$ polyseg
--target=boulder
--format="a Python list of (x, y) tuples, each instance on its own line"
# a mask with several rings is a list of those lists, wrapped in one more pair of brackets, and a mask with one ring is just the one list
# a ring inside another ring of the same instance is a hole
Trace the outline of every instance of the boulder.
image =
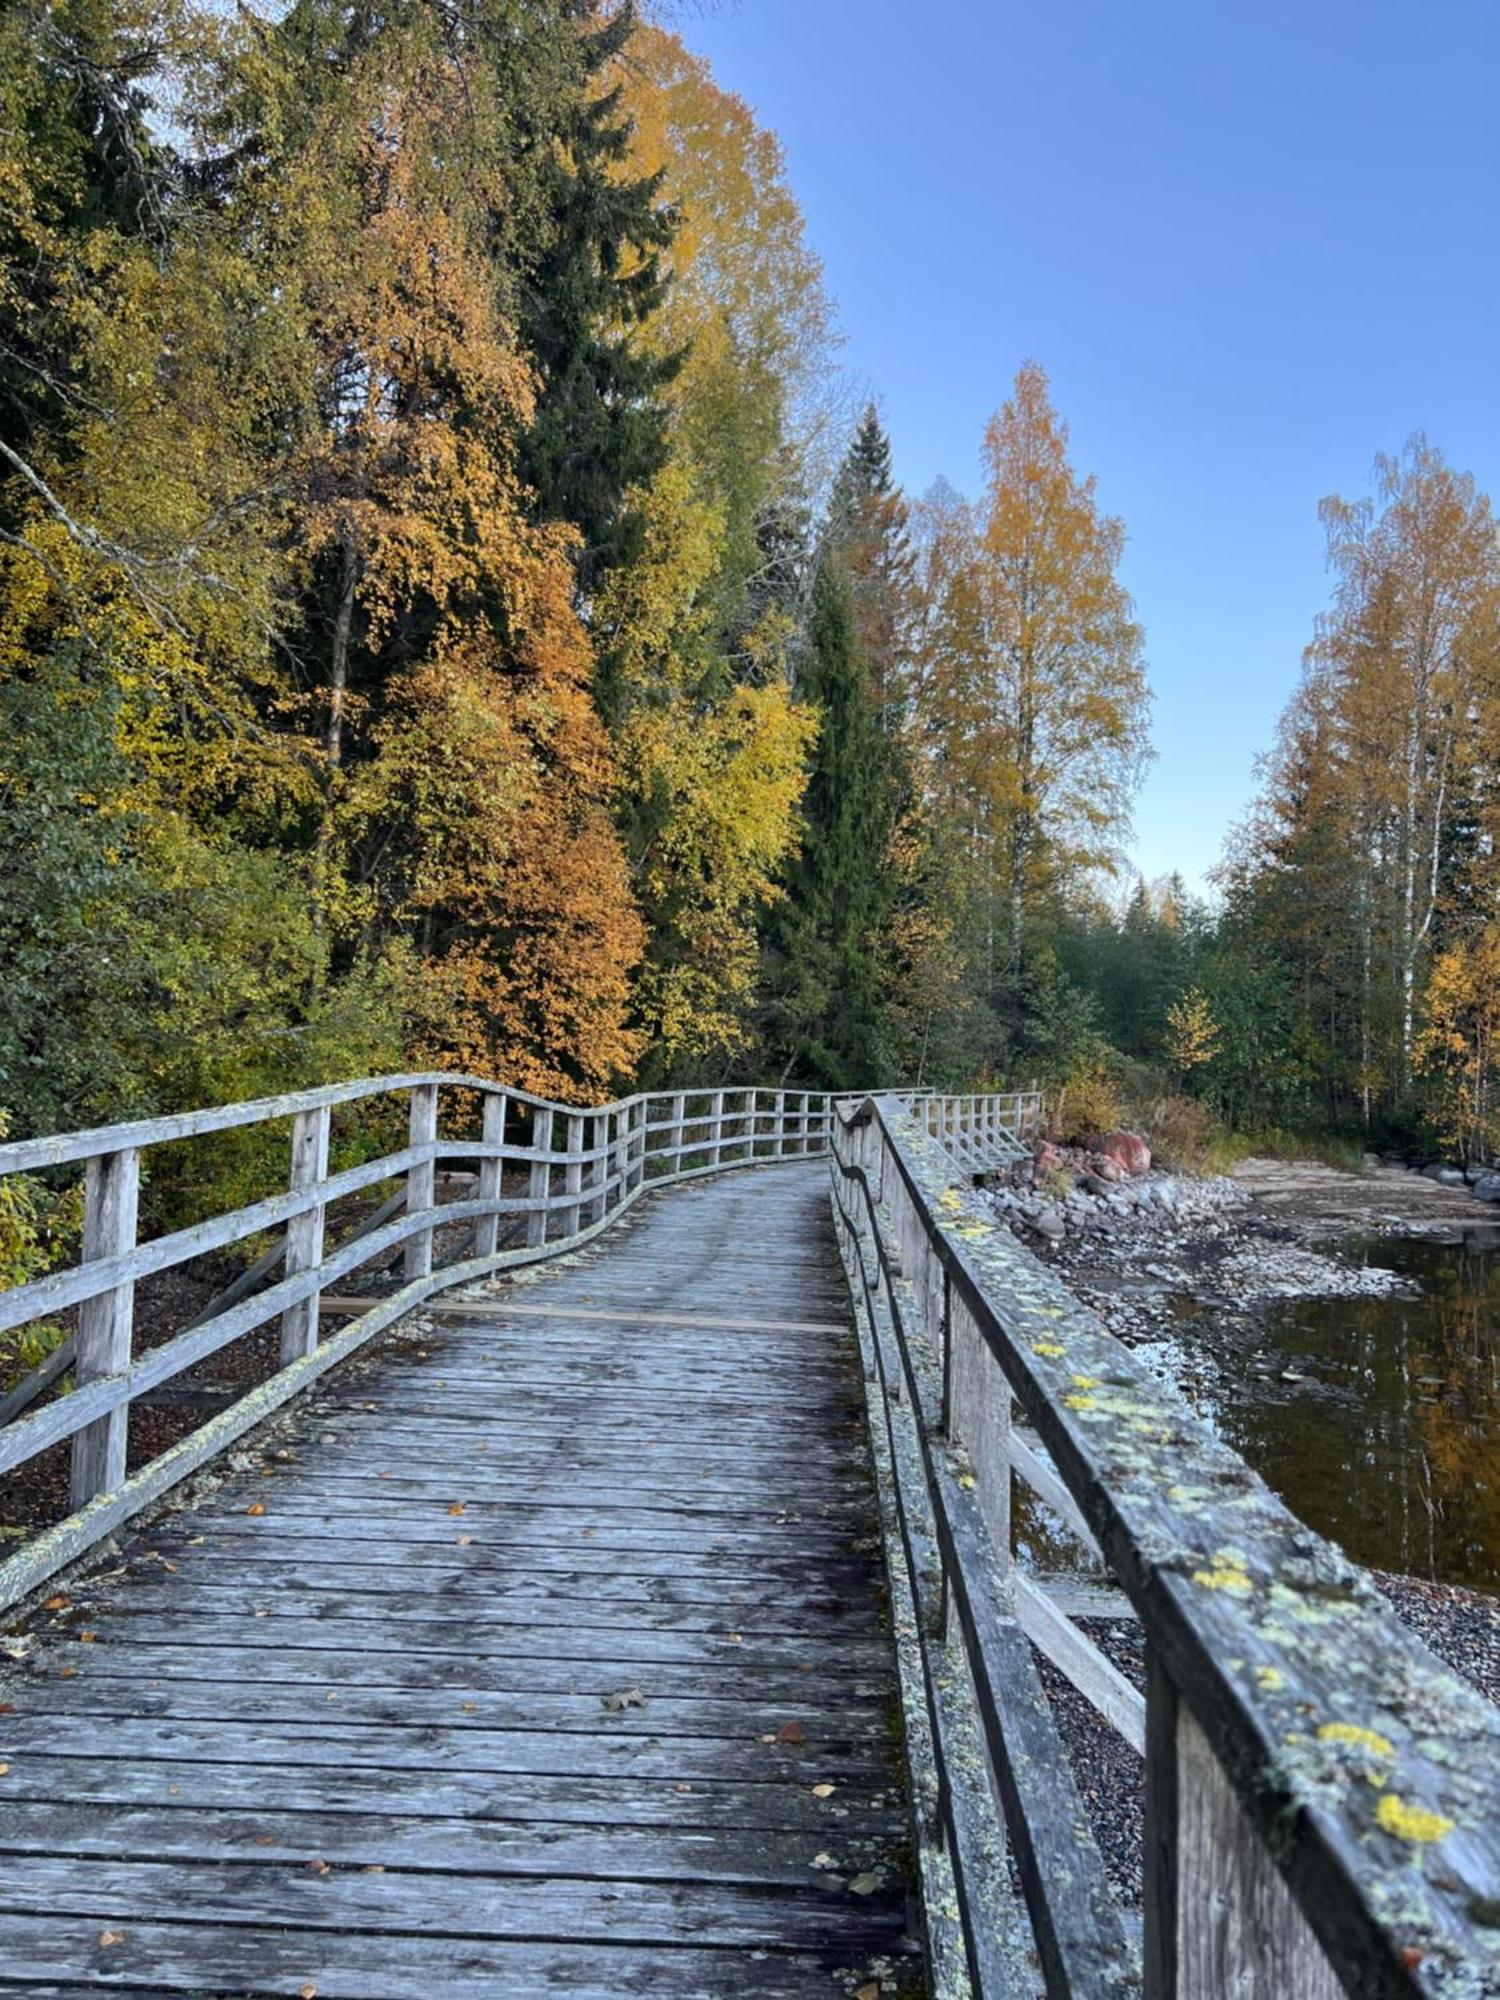
[(1119, 1181), (1123, 1176), (1123, 1169), (1117, 1161), (1101, 1151), (1090, 1154), (1088, 1161), (1088, 1171), (1098, 1179), (1108, 1182)]
[(1065, 1165), (1062, 1153), (1056, 1145), (1044, 1139), (1037, 1142), (1033, 1155), (1033, 1179), (1038, 1183)]
[(1463, 1187), (1467, 1185), (1466, 1175), (1462, 1169), (1444, 1164), (1436, 1163), (1422, 1168), (1423, 1176), (1440, 1185), (1451, 1187)]
[(1489, 1203), (1500, 1202), (1500, 1173), (1492, 1170), (1484, 1174), (1472, 1184), (1471, 1191), (1476, 1198)]
[(1062, 1212), (1050, 1204), (1042, 1204), (1034, 1217), (1028, 1218), (1029, 1226), (1039, 1235), (1050, 1242), (1061, 1242), (1066, 1235), (1066, 1225)]
[(1123, 1130), (1111, 1133), (1102, 1139), (1093, 1150), (1104, 1158), (1113, 1162), (1125, 1176), (1140, 1177), (1149, 1172), (1152, 1158), (1149, 1146), (1140, 1136)]

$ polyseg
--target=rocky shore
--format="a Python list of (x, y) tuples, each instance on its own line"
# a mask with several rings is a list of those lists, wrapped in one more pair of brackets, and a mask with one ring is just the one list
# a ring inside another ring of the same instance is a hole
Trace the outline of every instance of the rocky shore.
[[(1361, 1175), (1305, 1162), (1247, 1161), (1231, 1175), (1201, 1178), (1160, 1172), (1139, 1140), (1125, 1148), (1111, 1137), (1086, 1147), (1045, 1146), (984, 1195), (991, 1207), (1161, 1379), (1209, 1414), (1233, 1374), (1268, 1375), (1267, 1390), (1278, 1397), (1299, 1396), (1302, 1377), (1273, 1356), (1261, 1356), (1264, 1316), (1285, 1300), (1384, 1298), (1415, 1295), (1418, 1288), (1396, 1272), (1364, 1263), (1345, 1248), (1351, 1238), (1403, 1236), (1458, 1243), (1500, 1224), (1500, 1213), (1463, 1178), (1374, 1165)], [(1141, 1761), (1058, 1673), (1039, 1662), (1079, 1789), (1117, 1890), (1128, 1903), (1140, 1895), (1143, 1781)], [(1500, 1700), (1500, 1596), (1375, 1571), (1374, 1580), (1398, 1612), (1436, 1652), (1491, 1700)], [(1129, 1621), (1091, 1621), (1086, 1629), (1130, 1680), (1145, 1684), (1140, 1629)], [(1232, 1348), (1236, 1367), (1222, 1366)]]

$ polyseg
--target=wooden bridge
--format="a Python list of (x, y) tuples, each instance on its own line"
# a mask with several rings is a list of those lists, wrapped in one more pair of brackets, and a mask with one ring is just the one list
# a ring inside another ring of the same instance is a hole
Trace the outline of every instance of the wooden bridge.
[[(1500, 1718), (1394, 1621), (1382, 1598), (1135, 1363), (973, 1197), (974, 1177), (1016, 1153), (1035, 1101), (715, 1091), (562, 1107), (476, 1079), (423, 1074), (0, 1147), (0, 1175), (87, 1173), (83, 1262), (0, 1295), (0, 1329), (73, 1314), (68, 1343), (0, 1406), (0, 1474), (68, 1449), (72, 1505), (0, 1564), (0, 1994), (588, 1995), (1087, 1996), (1191, 2000), (1500, 1995)], [(1144, 1903), (1122, 1908), (1111, 1888), (1038, 1663), (1060, 1671), (1146, 1761)], [(233, 1130), (289, 1147), (290, 1186), (245, 1208), (138, 1241), (142, 1162)], [(136, 1295), (157, 1273), (246, 1242), (270, 1246), (191, 1324), (136, 1339)], [(1018, 1480), (1078, 1542), (1081, 1572), (1059, 1587), (1013, 1561), (1010, 1507)], [(1148, 1663), (1144, 1689), (1109, 1663), (1092, 1617), (1138, 1618)], [(203, 1371), (279, 1327), (260, 1381), (215, 1399)], [(131, 1422), (176, 1386), (205, 1420), (162, 1450)]]

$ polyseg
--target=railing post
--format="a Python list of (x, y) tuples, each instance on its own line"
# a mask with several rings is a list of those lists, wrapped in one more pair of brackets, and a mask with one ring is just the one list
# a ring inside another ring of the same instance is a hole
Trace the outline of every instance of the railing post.
[[(486, 1092), (483, 1101), (482, 1142), (487, 1147), (503, 1148), (508, 1108), (504, 1092), (491, 1093)], [(503, 1195), (504, 1154), (481, 1158), (477, 1191), (480, 1200), (498, 1204)], [(482, 1257), (496, 1255), (498, 1247), (499, 1215), (492, 1213), (479, 1217), (475, 1234), (475, 1253)]]
[[(290, 1189), (298, 1193), (315, 1187), (327, 1178), (332, 1110), (326, 1105), (299, 1113), (294, 1120), (291, 1144)], [(318, 1269), (323, 1259), (326, 1208), (322, 1203), (289, 1219), (286, 1228), (284, 1271), (288, 1279)], [(316, 1350), (319, 1330), (319, 1296), (316, 1292), (286, 1309), (281, 1321), (280, 1364), (284, 1367)]]
[[(95, 1157), (87, 1162), (82, 1254), (85, 1263), (129, 1254), (136, 1242), (141, 1154), (134, 1148)], [(101, 1377), (122, 1372), (131, 1360), (134, 1279), (128, 1280), (80, 1304), (75, 1353), (75, 1385), (80, 1388)], [(73, 1439), (71, 1505), (75, 1512), (99, 1495), (113, 1491), (125, 1482), (129, 1406), (122, 1406), (83, 1428)]]
[(774, 1150), (773, 1157), (782, 1158), (785, 1154), (785, 1117), (786, 1095), (785, 1090), (779, 1090), (775, 1093), (773, 1109)]
[(570, 1200), (564, 1208), (561, 1234), (564, 1238), (577, 1234), (581, 1226), (582, 1211), (583, 1163), (576, 1157), (585, 1150), (588, 1121), (583, 1114), (569, 1114), (566, 1121), (568, 1158), (564, 1170), (564, 1193)]
[[(531, 1150), (542, 1157), (533, 1160), (529, 1174), (528, 1196), (531, 1201), (544, 1203), (550, 1199), (551, 1161), (554, 1113), (550, 1108), (534, 1108), (532, 1116)], [(528, 1247), (545, 1246), (549, 1232), (549, 1216), (546, 1207), (532, 1208), (527, 1217), (526, 1239)]]
[[(408, 1140), (412, 1147), (431, 1146), (437, 1138), (438, 1085), (424, 1084), (412, 1087)], [(435, 1206), (436, 1162), (430, 1158), (407, 1168), (407, 1219)], [(433, 1231), (428, 1227), (407, 1240), (404, 1256), (404, 1275), (408, 1282), (425, 1278), (431, 1273), (433, 1260)]]
[(712, 1143), (710, 1157), (708, 1163), (709, 1167), (718, 1167), (722, 1162), (723, 1141), (724, 1103), (725, 1093), (721, 1090), (712, 1093), (710, 1100), (710, 1115), (712, 1126)]
[(1259, 1837), (1253, 1831), (1203, 1734), (1181, 1701), (1154, 1648), (1147, 1646), (1146, 1805), (1144, 1868), (1144, 2000), (1217, 2000), (1230, 1993), (1238, 2000), (1339, 2000), (1344, 1991)]

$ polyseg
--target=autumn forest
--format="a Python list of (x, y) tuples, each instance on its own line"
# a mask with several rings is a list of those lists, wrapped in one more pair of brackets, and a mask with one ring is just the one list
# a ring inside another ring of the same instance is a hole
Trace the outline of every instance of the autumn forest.
[(19, 0), (0, 19), (0, 1115), (20, 1134), (417, 1065), (458, 1065), (578, 1101), (630, 1085), (742, 1080), (838, 1087), (1042, 1082), (1081, 1129), (1129, 1116), (1185, 1162), (1269, 1130), (1487, 1156), (1500, 1138), (1500, 555), (1487, 498), (1420, 436), (1376, 462), (1367, 495), (1322, 501), (1330, 590), (1296, 693), (1210, 897), (1129, 877), (1130, 802), (1150, 752), (1147, 638), (1119, 575), (1127, 531), (1077, 464), (1041, 358), (996, 385), (982, 491), (901, 492), (879, 406), (841, 373), (837, 319), (776, 140), (666, 25), (593, 0), (308, 0), (253, 11), (184, 0)]

